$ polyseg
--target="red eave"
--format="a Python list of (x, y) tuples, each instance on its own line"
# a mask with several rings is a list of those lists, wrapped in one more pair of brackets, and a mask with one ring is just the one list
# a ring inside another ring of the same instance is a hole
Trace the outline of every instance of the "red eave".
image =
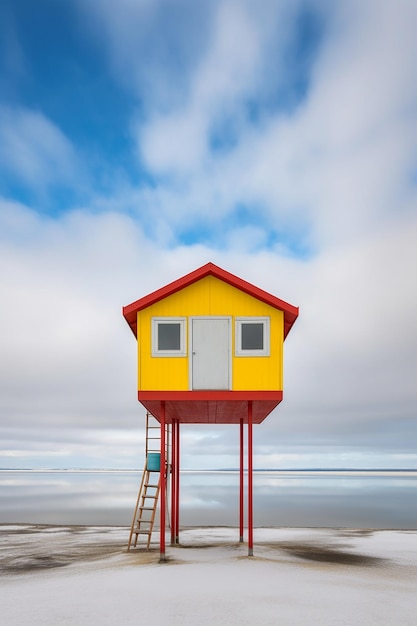
[(252, 401), (252, 418), (254, 424), (259, 424), (271, 413), (282, 400), (282, 391), (186, 391), (182, 392), (138, 391), (138, 400), (157, 420), (161, 422), (162, 404), (164, 404), (165, 418), (166, 423), (172, 423), (175, 419), (182, 423), (206, 423), (229, 424), (238, 424), (242, 421), (247, 424), (248, 416), (248, 403)]
[(207, 276), (213, 276), (267, 304), (284, 312), (284, 340), (298, 316), (298, 308), (278, 298), (242, 279), (226, 271), (212, 263), (207, 263), (201, 267), (136, 301), (124, 307), (123, 308), (123, 314), (133, 333), (137, 336), (137, 312), (183, 289)]

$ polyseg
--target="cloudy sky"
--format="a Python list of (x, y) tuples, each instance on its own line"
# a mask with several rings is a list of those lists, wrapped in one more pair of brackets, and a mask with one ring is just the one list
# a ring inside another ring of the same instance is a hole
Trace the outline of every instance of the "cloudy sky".
[[(3, 0), (0, 9), (0, 268), (1, 274), (0, 467), (140, 467), (143, 462), (143, 410), (137, 402), (135, 341), (121, 314), (121, 307), (210, 261), (299, 307), (301, 314), (286, 342), (284, 402), (255, 432), (256, 467), (417, 467), (417, 282), (415, 276), (417, 265), (417, 3), (412, 0), (262, 0), (37, 0)], [(236, 467), (238, 432), (232, 427), (183, 427), (184, 467)]]

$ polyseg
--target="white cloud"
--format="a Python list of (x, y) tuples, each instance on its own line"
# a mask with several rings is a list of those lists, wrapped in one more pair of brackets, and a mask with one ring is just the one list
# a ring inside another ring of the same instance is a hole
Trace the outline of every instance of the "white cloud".
[(100, 468), (104, 467), (121, 468), (142, 468), (144, 463), (144, 419), (139, 419), (136, 429), (118, 429), (116, 424), (113, 428), (76, 428), (64, 425), (59, 428), (57, 424), (44, 428), (41, 423), (39, 428), (34, 424), (30, 425), (23, 431), (17, 427), (13, 426), (8, 427), (0, 426), (0, 466), (9, 468), (30, 467), (41, 467)]
[[(236, 150), (241, 146), (247, 146), (254, 132), (267, 133), (266, 115), (261, 115), (260, 128), (256, 130), (257, 124), (251, 119), (247, 109), (250, 101), (275, 100), (279, 111), (279, 101), (285, 99), (285, 87), (290, 71), (286, 65), (286, 49), (292, 37), (302, 3), (294, 2), (290, 6), (285, 3), (230, 1), (218, 5), (212, 17), (211, 29), (204, 48), (205, 52), (189, 79), (183, 100), (177, 101), (160, 109), (157, 102), (153, 113), (141, 125), (138, 132), (139, 149), (147, 166), (156, 173), (167, 172), (182, 176), (200, 177), (203, 171), (211, 175), (215, 163), (219, 158), (218, 152), (213, 155), (211, 141), (217, 130), (220, 140), (231, 131), (235, 136), (235, 146), (227, 149), (231, 151), (231, 158), (236, 161)], [(224, 165), (222, 159), (218, 168), (220, 173)]]
[(155, 173), (173, 173), (180, 176), (198, 173), (210, 160), (210, 135), (219, 126), (228, 126), (231, 121), (239, 133), (245, 133), (246, 120), (242, 116), (242, 101), (271, 94), (272, 86), (280, 85), (280, 76), (288, 73), (282, 53), (290, 38), (301, 2), (292, 2), (290, 8), (286, 3), (264, 2), (260, 5), (250, 0), (230, 0), (226, 2), (172, 3), (162, 1), (139, 3), (124, 1), (117, 6), (107, 0), (101, 0), (93, 5), (80, 4), (80, 9), (87, 14), (89, 25), (96, 39), (105, 44), (116, 79), (121, 80), (138, 96), (139, 113), (132, 127), (138, 143), (138, 152), (146, 166)]
[(77, 158), (73, 146), (60, 129), (40, 112), (22, 108), (12, 108), (1, 106), (0, 111), (0, 164), (2, 168), (10, 173), (20, 181), (27, 183), (36, 188), (41, 189), (45, 186), (58, 182), (68, 182), (72, 180), (77, 169)]
[(201, 169), (209, 155), (208, 143), (210, 126), (219, 114), (230, 107), (233, 111), (235, 101), (245, 95), (252, 86), (255, 72), (259, 62), (259, 33), (240, 3), (228, 2), (220, 5), (215, 20), (212, 37), (207, 54), (202, 60), (193, 78), (186, 106), (179, 111), (171, 111), (166, 114), (154, 116), (139, 133), (139, 149), (147, 166), (155, 172), (173, 171), (177, 173), (186, 173)]
[(111, 70), (116, 81), (130, 92), (139, 96), (141, 106), (147, 114), (155, 109), (164, 110), (183, 99), (183, 91), (188, 83), (189, 75), (202, 53), (201, 49), (210, 27), (211, 15), (218, 5), (220, 0), (212, 0), (208, 2), (190, 3), (186, 0), (173, 3), (169, 0), (144, 0), (140, 2), (129, 0), (121, 0), (117, 5), (111, 0), (98, 0), (93, 3), (86, 3), (82, 0), (78, 0), (77, 5), (83, 16), (83, 25), (96, 42), (103, 46), (108, 56)]
[[(95, 218), (77, 211), (60, 220), (44, 219), (16, 206), (3, 206), (1, 214), (4, 218), (2, 233), (6, 240), (1, 249), (1, 266), (8, 269), (2, 280), (2, 300), (8, 304), (1, 309), (1, 323), (4, 340), (1, 379), (4, 415), (23, 422), (41, 419), (50, 424), (64, 422), (82, 424), (83, 420), (92, 421), (111, 419), (123, 412), (120, 422), (124, 422), (133, 412), (129, 404), (129, 391), (122, 399), (118, 394), (116, 380), (123, 383), (123, 370), (113, 355), (118, 336), (127, 349), (125, 356), (129, 360), (128, 344), (120, 313), (124, 298), (124, 270), (128, 273), (133, 247), (129, 247), (130, 234), (127, 219), (116, 215), (107, 215)], [(134, 381), (134, 371), (125, 378)], [(19, 239), (19, 231), (24, 233), (23, 239)]]

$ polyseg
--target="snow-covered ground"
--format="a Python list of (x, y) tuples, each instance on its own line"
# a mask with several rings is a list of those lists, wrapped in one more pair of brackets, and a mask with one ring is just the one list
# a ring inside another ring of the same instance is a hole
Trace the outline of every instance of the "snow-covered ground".
[(167, 547), (167, 563), (159, 564), (158, 542), (153, 542), (151, 551), (137, 549), (126, 552), (129, 529), (116, 527), (2, 525), (0, 531), (0, 623), (8, 626), (109, 625), (215, 625), (355, 625), (417, 625), (417, 531), (378, 531), (335, 529), (255, 529), (254, 557), (247, 557), (247, 546), (237, 542), (238, 530), (229, 528), (194, 528), (181, 531), (179, 547)]

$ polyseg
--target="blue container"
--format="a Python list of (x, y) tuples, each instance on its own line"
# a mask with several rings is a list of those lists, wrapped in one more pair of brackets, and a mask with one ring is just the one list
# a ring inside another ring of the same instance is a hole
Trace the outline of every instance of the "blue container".
[(160, 453), (150, 453), (148, 454), (147, 463), (147, 469), (148, 471), (152, 471), (159, 472), (160, 470)]

